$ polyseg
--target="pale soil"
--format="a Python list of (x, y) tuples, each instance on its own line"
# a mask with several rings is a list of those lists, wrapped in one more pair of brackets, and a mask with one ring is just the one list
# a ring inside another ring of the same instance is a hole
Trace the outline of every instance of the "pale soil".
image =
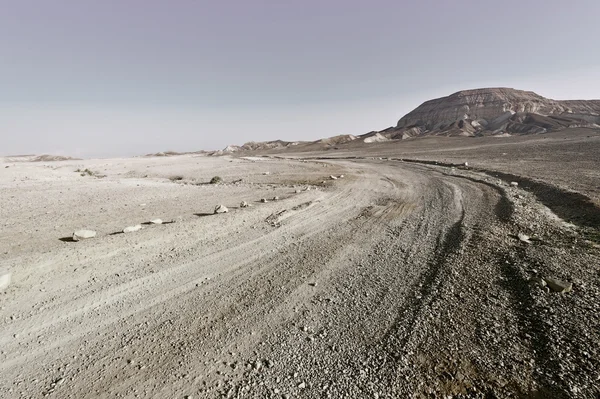
[[(526, 191), (510, 187), (486, 175), (472, 171), (383, 160), (299, 160), (189, 156), (33, 163), (0, 164), (0, 266), (11, 270), (13, 282), (0, 298), (0, 397), (112, 398), (313, 397), (352, 398), (449, 397), (595, 397), (600, 394), (600, 252), (595, 245), (580, 238), (577, 227), (566, 225)], [(572, 293), (548, 293), (526, 281), (535, 274), (574, 281)], [(99, 236), (82, 242), (67, 242), (73, 231), (84, 228), (96, 230)], [(127, 234), (110, 234), (156, 218), (175, 223), (145, 226), (141, 231)], [(541, 238), (528, 245), (511, 236), (521, 232)], [(231, 208), (228, 214), (211, 215), (217, 203)], [(223, 177), (225, 185), (205, 185), (214, 174)], [(86, 168), (105, 177), (83, 176), (73, 171)], [(239, 208), (239, 202), (248, 201), (253, 207)], [(342, 174), (346, 177), (333, 181), (327, 177)], [(261, 198), (281, 198), (260, 204)]]

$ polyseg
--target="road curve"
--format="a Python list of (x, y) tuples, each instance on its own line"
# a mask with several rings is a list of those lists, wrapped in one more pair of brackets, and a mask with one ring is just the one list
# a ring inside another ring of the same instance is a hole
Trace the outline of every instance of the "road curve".
[[(507, 188), (478, 175), (432, 166), (373, 160), (329, 160), (347, 176), (334, 182), (332, 188), (289, 196), (276, 204), (235, 210), (218, 221), (209, 216), (210, 236), (149, 235), (140, 250), (133, 250), (126, 280), (107, 275), (92, 289), (59, 293), (39, 311), (3, 324), (0, 393), (1, 397), (146, 397), (150, 398), (207, 397), (324, 397), (341, 398), (464, 397), (593, 397), (598, 393), (599, 317), (590, 306), (599, 298), (596, 285), (581, 293), (551, 297), (527, 282), (531, 268), (544, 269), (540, 263), (554, 248), (526, 246), (509, 236), (529, 222), (520, 212)], [(86, 253), (87, 262), (116, 262), (123, 258), (120, 251), (98, 246)], [(571, 322), (560, 315), (565, 309), (586, 317), (586, 323)], [(536, 223), (561, 228), (549, 217)]]

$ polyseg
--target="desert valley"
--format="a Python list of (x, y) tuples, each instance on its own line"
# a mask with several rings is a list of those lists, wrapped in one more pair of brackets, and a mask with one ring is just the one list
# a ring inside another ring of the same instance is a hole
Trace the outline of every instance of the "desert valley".
[(234, 143), (221, 151), (165, 152), (129, 158), (95, 159), (24, 155), (0, 157), (0, 397), (7, 398), (461, 398), (598, 398), (600, 387), (600, 100), (556, 101), (526, 91), (500, 88), (468, 90), (425, 102), (388, 129), (357, 135), (339, 135), (315, 141), (281, 141)]

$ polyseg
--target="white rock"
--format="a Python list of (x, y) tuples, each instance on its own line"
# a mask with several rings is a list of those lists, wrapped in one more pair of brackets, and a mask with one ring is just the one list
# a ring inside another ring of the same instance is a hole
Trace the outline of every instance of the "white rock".
[(96, 236), (96, 232), (91, 230), (78, 230), (73, 233), (73, 237), (72, 237), (74, 241), (80, 241), (80, 240), (92, 238)]
[(337, 180), (337, 177), (332, 175), (330, 177), (331, 180)]
[(164, 222), (160, 219), (153, 219), (155, 220), (151, 220), (150, 223), (153, 224), (161, 224)]
[(263, 175), (270, 175), (270, 172), (266, 171), (268, 172), (264, 172)]
[(260, 201), (263, 203), (267, 203), (268, 202), (266, 198), (262, 198)]
[(344, 175), (341, 175), (337, 178), (344, 178)]
[(138, 231), (142, 229), (142, 226), (138, 224), (139, 225), (129, 226), (124, 229), (123, 228), (123, 233), (129, 233)]
[(245, 208), (250, 206), (249, 205), (248, 202), (244, 201), (242, 201), (240, 205), (241, 208)]
[(510, 181), (510, 186), (515, 187), (519, 186), (518, 185), (518, 182), (513, 182), (515, 181), (511, 182)]
[(518, 239), (523, 242), (530, 244), (531, 243), (530, 238), (529, 236), (521, 233), (518, 234)]
[(228, 208), (223, 205), (217, 205), (214, 210), (214, 214), (228, 213)]
[(1, 291), (5, 289), (9, 286), (11, 282), (11, 278), (12, 274), (6, 269), (0, 269), (0, 291)]
[(464, 166), (467, 167), (469, 166), (468, 162), (464, 162)]
[(276, 195), (274, 198), (273, 196), (273, 201), (278, 201), (279, 199), (278, 195), (277, 197)]

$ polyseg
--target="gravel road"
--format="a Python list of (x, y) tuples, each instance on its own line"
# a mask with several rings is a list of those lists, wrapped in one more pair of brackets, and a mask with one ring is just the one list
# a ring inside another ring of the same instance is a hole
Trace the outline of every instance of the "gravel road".
[[(563, 222), (526, 190), (475, 171), (381, 159), (345, 160), (300, 160), (181, 156), (177, 157), (5, 165), (0, 178), (0, 265), (12, 272), (12, 283), (0, 296), (0, 398), (107, 398), (120, 397), (161, 398), (404, 398), (472, 397), (593, 398), (600, 396), (600, 256), (599, 243), (582, 238), (577, 226)], [(573, 282), (572, 292), (556, 293), (528, 280), (536, 276)], [(147, 225), (135, 233), (118, 234), (123, 228), (156, 218), (175, 223)], [(98, 231), (97, 237), (69, 243), (70, 234), (82, 227)], [(205, 184), (217, 173), (226, 183), (217, 185)], [(217, 204), (228, 206), (229, 213), (212, 215)], [(519, 232), (533, 237), (530, 243), (517, 239)], [(75, 169), (95, 171), (83, 177)], [(240, 201), (247, 201), (253, 206), (240, 209)]]

